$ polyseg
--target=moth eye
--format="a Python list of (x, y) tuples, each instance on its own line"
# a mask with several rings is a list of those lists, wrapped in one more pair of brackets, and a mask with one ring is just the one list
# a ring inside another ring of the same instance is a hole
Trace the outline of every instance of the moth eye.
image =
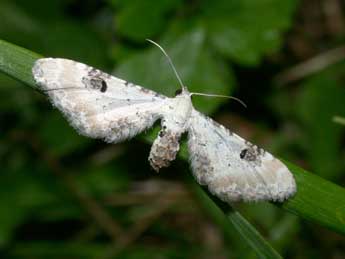
[(175, 93), (175, 97), (176, 96), (182, 93), (182, 89), (177, 89)]
[(103, 79), (101, 82), (101, 87), (100, 91), (103, 92), (105, 92), (107, 89), (107, 84)]

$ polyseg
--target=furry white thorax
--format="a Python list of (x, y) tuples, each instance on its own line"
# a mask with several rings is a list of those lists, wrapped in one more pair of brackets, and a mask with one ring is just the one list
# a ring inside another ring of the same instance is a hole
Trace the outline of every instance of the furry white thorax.
[(184, 89), (183, 89), (181, 93), (177, 95), (176, 96), (175, 98), (171, 98), (169, 105), (165, 106), (164, 108), (166, 112), (166, 114), (170, 115), (166, 116), (165, 121), (167, 128), (169, 128), (173, 131), (181, 131), (185, 132), (188, 128), (188, 125), (192, 110), (194, 109), (192, 104), (191, 97), (189, 92), (186, 88)]

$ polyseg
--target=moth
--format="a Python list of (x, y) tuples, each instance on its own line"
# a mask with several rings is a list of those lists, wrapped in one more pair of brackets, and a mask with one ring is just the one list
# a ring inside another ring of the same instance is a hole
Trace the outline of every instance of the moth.
[(161, 128), (157, 137), (153, 142), (148, 160), (155, 171), (167, 166), (175, 159), (180, 146), (179, 140), (184, 133), (188, 133), (188, 147), (192, 172), (199, 184), (208, 186), (209, 191), (222, 200), (229, 203), (237, 201), (277, 201), (281, 202), (292, 196), (296, 191), (296, 184), (293, 176), (286, 166), (279, 160), (266, 151), (247, 141), (198, 111), (193, 106), (191, 99), (192, 94), (182, 83), (168, 55), (161, 49), (168, 58), (182, 86), (174, 98), (171, 98), (110, 75), (92, 67), (71, 60), (58, 58), (47, 58), (39, 59), (35, 62), (32, 71), (35, 82), (47, 93), (52, 104), (62, 112), (69, 122), (80, 134), (88, 137), (102, 139), (109, 143), (117, 143), (133, 137), (152, 126), (159, 119), (161, 123)]

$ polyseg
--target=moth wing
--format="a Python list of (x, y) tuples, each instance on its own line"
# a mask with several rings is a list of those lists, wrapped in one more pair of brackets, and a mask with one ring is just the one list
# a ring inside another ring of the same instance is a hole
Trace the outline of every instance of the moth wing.
[(296, 191), (296, 186), (295, 181), (291, 173), (285, 165), (279, 160), (275, 158), (269, 153), (248, 142), (211, 119), (195, 110), (193, 110), (190, 120), (188, 139), (188, 145), (192, 169), (194, 175), (200, 185), (207, 185), (211, 193), (217, 196), (222, 200), (227, 202), (240, 201), (263, 201), (267, 200), (278, 201), (282, 201), (293, 195)]
[(36, 82), (49, 97), (52, 102), (65, 116), (73, 127), (81, 134), (89, 137), (105, 139), (105, 141), (115, 143), (134, 136), (146, 129), (152, 126), (155, 121), (163, 116), (163, 109), (171, 99), (155, 92), (133, 84), (105, 73), (92, 67), (71, 60), (54, 58), (44, 58), (36, 61), (32, 71)]

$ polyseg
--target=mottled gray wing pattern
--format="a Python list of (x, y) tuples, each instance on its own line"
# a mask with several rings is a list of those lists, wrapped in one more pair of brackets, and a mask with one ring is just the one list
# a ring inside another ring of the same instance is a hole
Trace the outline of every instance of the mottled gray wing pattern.
[(37, 60), (33, 68), (34, 79), (49, 96), (54, 106), (61, 110), (70, 123), (80, 134), (94, 138), (101, 138), (108, 142), (115, 143), (134, 136), (146, 129), (152, 126), (155, 121), (163, 116), (163, 109), (172, 99), (152, 91), (107, 74), (101, 71), (81, 63), (65, 59), (46, 58)]
[(282, 201), (293, 195), (296, 191), (296, 186), (292, 175), (285, 165), (269, 153), (246, 141), (211, 119), (195, 110), (193, 110), (190, 120), (188, 142), (191, 164), (193, 173), (199, 184), (208, 186), (210, 192), (227, 202), (240, 201), (260, 201), (265, 200)]

